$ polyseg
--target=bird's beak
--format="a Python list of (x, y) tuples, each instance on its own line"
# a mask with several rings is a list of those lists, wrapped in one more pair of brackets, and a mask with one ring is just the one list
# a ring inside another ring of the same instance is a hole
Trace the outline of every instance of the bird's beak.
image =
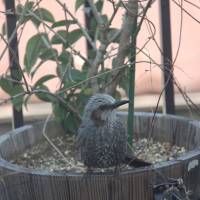
[(117, 101), (111, 105), (111, 108), (114, 109), (125, 104), (129, 103), (129, 100), (119, 100)]

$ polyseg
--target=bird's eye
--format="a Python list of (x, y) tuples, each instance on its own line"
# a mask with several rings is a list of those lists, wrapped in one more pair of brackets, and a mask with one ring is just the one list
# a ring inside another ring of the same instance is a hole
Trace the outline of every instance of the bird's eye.
[(110, 105), (106, 104), (99, 106), (99, 109), (102, 110), (106, 110), (110, 108)]
[(101, 110), (98, 109), (94, 110), (91, 114), (91, 119), (93, 120), (97, 120), (97, 121), (101, 119)]

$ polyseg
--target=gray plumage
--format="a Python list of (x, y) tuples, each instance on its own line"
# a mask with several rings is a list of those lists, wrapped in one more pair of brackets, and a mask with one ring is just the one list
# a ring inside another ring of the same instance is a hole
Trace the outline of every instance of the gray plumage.
[(109, 95), (105, 94), (97, 94), (92, 96), (85, 107), (82, 120), (82, 123), (79, 128), (77, 137), (76, 141), (76, 145), (80, 153), (81, 159), (87, 167), (92, 168), (105, 168), (119, 165), (125, 162), (125, 160), (127, 153), (127, 134), (125, 129), (122, 123), (116, 114), (116, 108), (124, 104), (129, 102), (127, 101), (117, 101)]

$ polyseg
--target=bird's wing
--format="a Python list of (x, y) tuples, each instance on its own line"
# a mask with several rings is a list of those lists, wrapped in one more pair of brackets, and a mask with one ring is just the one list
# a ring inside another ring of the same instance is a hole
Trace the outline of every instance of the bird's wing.
[(81, 157), (82, 148), (84, 148), (87, 138), (88, 133), (87, 129), (88, 131), (87, 126), (86, 128), (84, 124), (81, 124), (78, 130), (78, 133), (75, 140), (75, 144), (76, 154), (75, 153), (76, 157), (75, 155), (76, 160), (81, 161), (82, 161), (82, 155)]
[(96, 130), (95, 126), (91, 126), (90, 124), (83, 123), (85, 124), (81, 124), (78, 130), (78, 134), (77, 134), (75, 143), (77, 148), (83, 146), (85, 146), (86, 143), (97, 130)]
[[(124, 142), (127, 140), (127, 133), (125, 128), (122, 122), (118, 120), (117, 120), (114, 125), (113, 129), (114, 135), (118, 135), (117, 136), (116, 138)], [(126, 143), (122, 144), (125, 145), (126, 145)]]
[[(113, 144), (114, 151), (115, 149), (116, 151), (116, 155), (120, 157), (121, 156), (119, 155), (124, 156), (126, 152), (126, 145), (127, 137), (126, 128), (125, 130), (124, 126), (121, 121), (117, 120), (117, 122), (116, 120), (112, 126), (112, 128), (106, 130), (111, 132), (109, 134), (111, 137), (110, 136), (111, 144)], [(121, 158), (123, 157), (119, 158), (119, 159), (123, 159)]]

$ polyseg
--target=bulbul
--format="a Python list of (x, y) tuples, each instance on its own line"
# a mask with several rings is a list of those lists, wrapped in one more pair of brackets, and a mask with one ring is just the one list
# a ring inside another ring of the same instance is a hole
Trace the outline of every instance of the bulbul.
[(116, 108), (129, 102), (128, 100), (116, 100), (111, 96), (107, 94), (94, 94), (89, 100), (85, 107), (82, 119), (82, 122), (78, 130), (78, 134), (76, 140), (76, 146), (80, 154), (80, 157), (86, 167), (87, 166), (89, 169), (94, 168), (103, 168), (114, 167), (119, 166), (123, 164), (129, 164), (136, 167), (146, 166), (150, 164), (134, 157), (130, 147), (127, 141), (127, 132), (123, 124), (120, 119), (117, 115)]

